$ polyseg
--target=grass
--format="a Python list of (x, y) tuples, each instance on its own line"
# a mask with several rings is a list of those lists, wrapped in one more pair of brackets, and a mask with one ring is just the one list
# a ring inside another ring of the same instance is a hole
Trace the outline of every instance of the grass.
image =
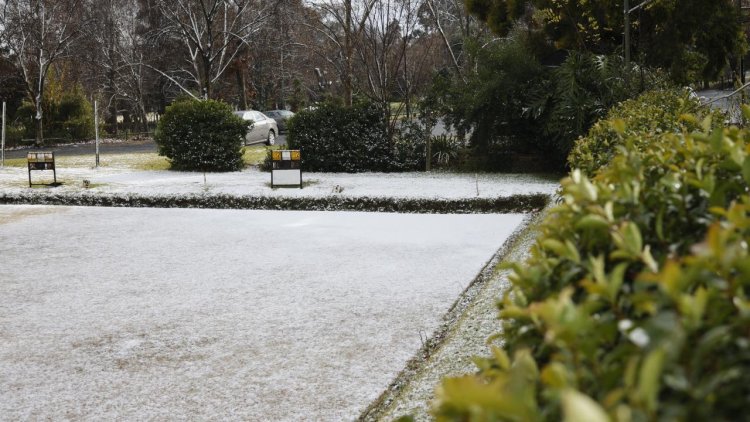
[(258, 145), (253, 145), (251, 146), (247, 146), (243, 148), (243, 160), (246, 166), (256, 166), (262, 163), (266, 157), (268, 151), (273, 150), (279, 149), (280, 147), (276, 145), (272, 146)]
[[(156, 153), (128, 153), (126, 154), (102, 154), (100, 157), (100, 166), (122, 168), (137, 170), (155, 171), (166, 170), (170, 169), (170, 162), (166, 157), (160, 156)], [(58, 168), (93, 168), (95, 165), (95, 160), (92, 154), (85, 154), (87, 155), (56, 156), (56, 164)], [(243, 160), (246, 166), (259, 165), (265, 159), (267, 151), (280, 148), (277, 146), (256, 145), (243, 147)], [(27, 162), (26, 158), (14, 158), (5, 160), (5, 166), (10, 167), (27, 167)]]

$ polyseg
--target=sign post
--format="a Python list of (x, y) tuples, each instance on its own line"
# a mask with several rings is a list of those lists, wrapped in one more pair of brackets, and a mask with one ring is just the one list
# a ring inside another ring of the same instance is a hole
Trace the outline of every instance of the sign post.
[(2, 109), (2, 129), (0, 137), (0, 166), (4, 167), (5, 155), (5, 150), (6, 128), (6, 102), (3, 102)]
[(54, 180), (53, 185), (57, 185), (56, 176), (55, 159), (54, 152), (29, 152), (27, 155), (28, 166), (29, 182), (29, 186), (32, 186), (31, 172), (34, 170), (42, 171), (47, 170), (53, 170)]
[(299, 150), (274, 150), (272, 154), (271, 187), (274, 188), (278, 186), (298, 186), (302, 189), (301, 155)]
[(97, 102), (95, 99), (94, 104), (94, 111), (95, 135), (96, 153), (95, 164), (97, 168), (98, 168), (100, 164), (99, 147), (99, 134), (98, 113)]

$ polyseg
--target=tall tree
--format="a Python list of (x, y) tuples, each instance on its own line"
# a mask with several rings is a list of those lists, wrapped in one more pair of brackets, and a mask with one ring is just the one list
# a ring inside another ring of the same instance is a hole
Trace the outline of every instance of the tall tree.
[[(684, 83), (691, 79), (684, 69), (695, 69), (693, 78), (713, 79), (726, 66), (729, 58), (742, 53), (744, 41), (735, 0), (654, 0), (641, 9), (634, 18), (634, 45), (636, 54), (640, 51), (642, 62), (662, 67), (669, 70), (676, 81)], [(515, 22), (526, 21), (528, 25), (539, 25), (556, 47), (564, 49), (610, 53), (622, 47), (624, 23), (623, 3), (619, 1), (601, 0), (466, 0), (467, 8), (491, 27), (497, 33), (506, 35)], [(633, 6), (641, 2), (633, 1)]]
[(212, 97), (214, 84), (222, 78), (239, 54), (250, 45), (254, 34), (259, 30), (263, 21), (268, 18), (268, 2), (249, 0), (155, 0), (158, 11), (164, 20), (162, 26), (156, 29), (154, 36), (172, 38), (178, 41), (183, 48), (188, 66), (180, 66), (176, 71), (153, 68), (182, 88), (186, 94), (196, 97), (189, 88), (191, 84), (199, 89), (200, 93), (197, 97), (207, 99)]
[(0, 27), (5, 28), (0, 34), (0, 39), (10, 52), (21, 72), (28, 98), (35, 106), (36, 138), (38, 145), (43, 142), (43, 105), (45, 86), (50, 67), (68, 53), (68, 48), (81, 33), (82, 21), (82, 0), (0, 0), (1, 13), (0, 18)]
[(334, 66), (340, 78), (343, 90), (343, 96), (345, 105), (351, 106), (353, 101), (354, 85), (354, 69), (356, 41), (361, 37), (370, 14), (378, 0), (364, 0), (355, 2), (354, 0), (322, 0), (314, 4), (321, 16), (320, 24), (313, 26), (334, 48), (334, 57), (328, 57), (329, 62)]

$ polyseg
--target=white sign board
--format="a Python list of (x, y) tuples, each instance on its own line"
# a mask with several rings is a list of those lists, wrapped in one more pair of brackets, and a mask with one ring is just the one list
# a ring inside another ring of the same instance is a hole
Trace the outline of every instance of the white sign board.
[(287, 185), (301, 186), (301, 169), (287, 169), (285, 170), (272, 170), (272, 182), (274, 186), (281, 185)]

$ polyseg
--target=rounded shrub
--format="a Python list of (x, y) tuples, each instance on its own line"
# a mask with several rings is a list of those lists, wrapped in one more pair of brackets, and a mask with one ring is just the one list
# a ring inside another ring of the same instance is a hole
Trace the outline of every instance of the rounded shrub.
[(154, 138), (158, 146), (159, 154), (169, 158), (172, 168), (178, 170), (213, 171), (235, 171), (243, 168), (242, 153), (242, 142), (248, 125), (240, 118), (234, 115), (230, 106), (222, 102), (214, 101), (183, 100), (174, 103), (168, 107), (158, 124)]
[[(700, 121), (709, 115), (713, 124), (721, 124), (723, 120), (721, 113), (711, 109), (700, 107), (700, 100), (682, 88), (663, 90), (649, 91), (634, 99), (628, 100), (611, 109), (606, 118), (598, 122), (588, 131), (587, 135), (578, 139), (568, 157), (568, 163), (571, 169), (579, 169), (592, 176), (599, 168), (608, 163), (615, 154), (618, 146), (623, 145), (625, 139), (630, 135), (638, 134), (632, 141), (632, 146), (636, 148), (649, 144), (652, 138), (663, 133), (674, 133), (689, 132), (701, 129)], [(691, 112), (694, 118), (688, 120), (682, 117)]]
[(315, 109), (298, 113), (289, 123), (289, 131), (287, 142), (290, 148), (301, 150), (303, 168), (307, 171), (340, 172), (389, 171), (393, 168), (392, 161), (393, 157), (383, 118), (383, 111), (373, 104), (360, 104), (349, 107), (332, 104), (325, 104)]

